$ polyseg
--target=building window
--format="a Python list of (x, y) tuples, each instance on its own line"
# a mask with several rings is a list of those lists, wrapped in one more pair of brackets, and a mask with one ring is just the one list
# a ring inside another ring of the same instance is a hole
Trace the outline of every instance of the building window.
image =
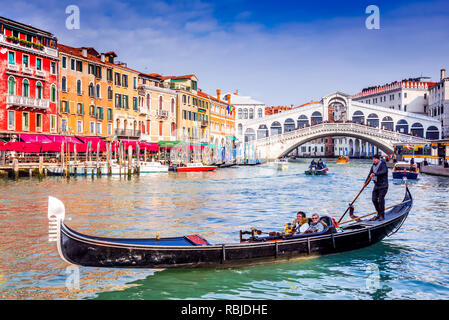
[(113, 112), (112, 108), (108, 108), (107, 120), (110, 121), (114, 120), (113, 119)]
[(24, 66), (27, 67), (29, 67), (29, 56), (27, 55), (23, 55), (22, 61)]
[(78, 95), (82, 95), (82, 85), (81, 80), (77, 80), (77, 93)]
[(121, 77), (120, 73), (117, 73), (116, 71), (115, 76), (115, 85), (120, 86), (121, 86)]
[(159, 123), (159, 136), (163, 137), (161, 136), (163, 136), (163, 123), (161, 120)]
[(96, 96), (97, 98), (101, 98), (101, 88), (100, 84), (97, 84), (96, 87)]
[(36, 58), (36, 70), (42, 70), (42, 59), (38, 58)]
[(56, 75), (57, 71), (56, 73), (57, 70), (56, 69), (56, 62), (51, 62), (51, 70), (50, 70), (52, 75)]
[(42, 86), (41, 82), (37, 82), (36, 85), (36, 98), (38, 99), (42, 99)]
[(133, 77), (133, 89), (136, 90), (137, 88), (137, 77)]
[(73, 70), (74, 72), (75, 68), (75, 60), (73, 59), (71, 59), (70, 63), (71, 61), (71, 70)]
[(108, 88), (108, 99), (111, 100), (113, 99), (113, 92), (110, 86)]
[(77, 106), (77, 114), (79, 115), (83, 115), (84, 113), (84, 104), (80, 103), (78, 103)]
[(88, 87), (88, 93), (89, 97), (95, 97), (94, 88), (93, 84), (91, 82)]
[(67, 67), (67, 57), (63, 56), (62, 59), (62, 68), (66, 69)]
[(83, 131), (83, 121), (81, 120), (77, 120), (77, 133), (82, 133)]
[(54, 133), (56, 132), (57, 122), (57, 116), (55, 115), (50, 115), (50, 130), (53, 134)]
[(126, 88), (128, 87), (128, 76), (124, 74), (123, 76), (122, 74), (122, 86)]
[(50, 93), (50, 99), (52, 103), (56, 102), (56, 95), (57, 97), (56, 87), (53, 83), (51, 86)]
[(9, 51), (8, 56), (8, 64), (13, 65), (15, 65), (15, 52), (11, 51)]
[(78, 61), (77, 59), (76, 64), (76, 71), (81, 72), (83, 71), (82, 65), (82, 61)]
[(161, 95), (159, 98), (159, 110), (162, 110), (163, 103), (163, 99)]
[(26, 79), (24, 79), (22, 85), (23, 83), (22, 92), (22, 96), (25, 97), (29, 97), (29, 81)]
[(62, 92), (67, 92), (67, 81), (66, 77), (62, 77), (61, 82), (61, 88)]
[(25, 131), (29, 131), (29, 113), (27, 112), (23, 112), (22, 115), (22, 130)]
[(8, 130), (15, 130), (15, 111), (11, 110), (8, 110)]
[(175, 113), (175, 100), (173, 99), (171, 99), (171, 112), (174, 113)]
[(108, 135), (112, 135), (112, 123), (108, 123), (107, 128), (108, 132), (107, 133)]
[(90, 122), (90, 134), (95, 134), (95, 122)]
[(258, 118), (262, 118), (263, 116), (262, 109), (259, 108), (258, 111)]
[(137, 97), (133, 97), (133, 110), (137, 111), (138, 110)]
[(107, 81), (111, 81), (112, 82), (113, 78), (112, 80), (113, 76), (112, 78), (113, 73), (112, 69), (107, 69)]
[(8, 80), (8, 93), (10, 96), (14, 96), (16, 91), (16, 82), (14, 77), (10, 76)]
[(68, 120), (66, 119), (61, 119), (61, 131), (65, 133), (66, 132), (68, 132)]
[(97, 123), (96, 124), (96, 133), (98, 134), (102, 134), (102, 126), (101, 122)]
[(121, 108), (121, 95), (117, 93), (116, 92), (115, 99), (115, 107), (117, 108)]

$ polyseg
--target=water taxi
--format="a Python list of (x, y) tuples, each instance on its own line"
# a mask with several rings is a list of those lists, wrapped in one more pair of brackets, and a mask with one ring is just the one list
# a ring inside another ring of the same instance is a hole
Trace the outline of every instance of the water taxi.
[(404, 162), (399, 162), (394, 165), (392, 173), (393, 177), (393, 179), (403, 179), (404, 177), (408, 179), (413, 179), (411, 180), (417, 179), (419, 174), (419, 170), (416, 164), (412, 164)]
[(181, 172), (193, 172), (212, 171), (214, 170), (218, 167), (216, 166), (209, 165), (205, 165), (202, 163), (188, 163), (184, 166), (180, 166), (176, 168), (176, 171)]
[(337, 160), (336, 159), (336, 163), (348, 163), (349, 161), (349, 157), (347, 156), (339, 156)]

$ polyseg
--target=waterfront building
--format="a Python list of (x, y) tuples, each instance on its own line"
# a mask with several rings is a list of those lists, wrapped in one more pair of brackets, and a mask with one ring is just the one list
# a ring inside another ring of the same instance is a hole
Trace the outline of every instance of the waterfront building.
[(442, 129), (442, 137), (449, 137), (449, 77), (446, 76), (446, 70), (441, 68), (440, 73), (440, 81), (430, 86), (429, 91), (428, 102), (427, 115), (437, 119), (441, 121)]
[(435, 82), (423, 81), (423, 78), (412, 78), (410, 79), (405, 79), (401, 81), (397, 81), (380, 86), (375, 86), (362, 89), (362, 91), (352, 96), (352, 100), (384, 107), (396, 110), (427, 115), (428, 97), (429, 88), (435, 84)]
[(162, 76), (163, 85), (173, 90), (177, 93), (177, 140), (181, 140), (185, 142), (198, 143), (209, 143), (209, 117), (210, 101), (207, 95), (202, 93), (198, 86), (198, 79), (195, 75), (191, 74), (190, 75), (172, 76)]
[(59, 86), (60, 90), (59, 119), (60, 125), (58, 130), (60, 134), (73, 134), (81, 136), (88, 136), (109, 137), (113, 136), (113, 87), (112, 77), (113, 65), (107, 62), (111, 59), (112, 53), (104, 54), (97, 51), (91, 47), (83, 47), (79, 48), (71, 47), (66, 45), (58, 44), (60, 63), (60, 71)]
[(231, 99), (229, 95), (227, 96), (228, 100), (226, 101), (221, 100), (221, 90), (217, 88), (216, 93), (216, 97), (212, 96), (208, 96), (211, 102), (210, 109), (210, 143), (216, 146), (223, 146), (226, 144), (232, 145), (235, 135), (235, 111), (234, 107), (231, 103)]
[(139, 113), (146, 118), (138, 124), (142, 131), (141, 140), (145, 140), (149, 142), (168, 141), (172, 141), (176, 140), (176, 134), (177, 128), (176, 124), (177, 110), (177, 92), (169, 88), (167, 84), (162, 82), (162, 76), (158, 74), (148, 74), (140, 73), (138, 83), (138, 103)]
[(8, 139), (16, 138), (15, 134), (26, 133), (41, 133), (54, 134), (58, 133), (58, 75), (59, 71), (58, 64), (57, 38), (52, 33), (5, 18), (0, 16), (0, 137)]
[[(256, 119), (260, 119), (265, 117), (265, 110), (266, 106), (263, 102), (256, 100), (249, 96), (245, 96), (239, 95), (238, 89), (234, 94), (227, 94), (224, 96), (227, 101), (228, 97), (236, 111), (235, 119), (236, 136), (239, 142), (244, 142), (246, 138), (243, 129), (247, 122)], [(257, 136), (261, 136), (266, 133), (263, 131), (258, 131)], [(252, 134), (254, 138), (256, 138), (256, 132), (250, 134)]]
[(114, 139), (119, 140), (139, 140), (143, 132), (146, 132), (146, 124), (147, 116), (140, 113), (138, 105), (139, 92), (138, 91), (138, 80), (141, 72), (128, 68), (126, 63), (117, 61), (114, 61), (116, 54), (111, 51), (108, 55), (110, 64), (112, 62), (113, 70), (113, 83), (114, 105), (113, 122), (114, 120)]

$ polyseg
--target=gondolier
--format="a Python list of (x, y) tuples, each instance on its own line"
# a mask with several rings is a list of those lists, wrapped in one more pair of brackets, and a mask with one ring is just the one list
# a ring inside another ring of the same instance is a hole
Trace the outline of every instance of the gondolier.
[(376, 217), (371, 220), (384, 220), (385, 212), (385, 196), (388, 190), (388, 169), (386, 163), (382, 160), (381, 160), (379, 155), (373, 155), (373, 164), (371, 168), (368, 176), (365, 183), (367, 183), (371, 179), (374, 183), (374, 187), (372, 193), (372, 201), (377, 212), (378, 213)]

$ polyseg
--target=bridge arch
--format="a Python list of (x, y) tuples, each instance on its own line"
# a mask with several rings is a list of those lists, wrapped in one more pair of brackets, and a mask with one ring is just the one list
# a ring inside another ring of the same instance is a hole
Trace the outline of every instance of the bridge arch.
[(364, 123), (365, 117), (364, 118), (364, 113), (362, 111), (358, 110), (354, 112), (352, 117), (352, 121), (356, 123)]
[(373, 113), (372, 113), (368, 115), (367, 120), (367, 125), (378, 128), (379, 126), (379, 118), (377, 114)]
[(287, 132), (292, 131), (296, 129), (295, 122), (292, 118), (287, 118), (284, 122), (284, 132)]
[(424, 137), (424, 128), (422, 124), (418, 122), (414, 122), (416, 123), (413, 123), (410, 129), (410, 134), (414, 136), (423, 137)]
[(321, 113), (322, 112), (316, 111), (312, 113), (311, 118), (311, 125), (319, 124), (319, 123), (323, 122), (323, 117)]
[(394, 129), (394, 124), (393, 119), (389, 116), (385, 116), (382, 120), (381, 124), (381, 128), (385, 130), (388, 130), (393, 131)]
[(257, 139), (259, 139), (263, 138), (268, 137), (269, 133), (268, 127), (264, 124), (260, 125), (257, 131)]
[(256, 134), (254, 130), (255, 129), (249, 128), (247, 128), (245, 132), (245, 138), (244, 136), (245, 142), (249, 142), (255, 140), (256, 138)]
[(362, 152), (361, 147), (362, 147), (359, 143), (359, 139), (363, 141), (363, 142), (367, 142), (377, 147), (381, 150), (387, 154), (393, 153), (393, 145), (380, 139), (376, 139), (375, 137), (369, 137), (365, 135), (352, 132), (321, 132), (299, 139), (292, 143), (284, 146), (277, 156), (271, 158), (278, 158), (286, 156), (291, 152), (302, 145), (309, 142), (313, 140), (319, 139), (327, 137), (342, 137), (355, 138), (348, 140), (348, 144), (349, 148), (348, 153), (352, 156), (357, 155)]
[(433, 126), (429, 126), (426, 131), (426, 139), (433, 139), (431, 140), (439, 139), (439, 131), (437, 127)]
[(400, 119), (396, 124), (396, 131), (400, 132), (401, 133), (407, 134), (409, 131), (409, 127), (408, 122), (404, 119)]

